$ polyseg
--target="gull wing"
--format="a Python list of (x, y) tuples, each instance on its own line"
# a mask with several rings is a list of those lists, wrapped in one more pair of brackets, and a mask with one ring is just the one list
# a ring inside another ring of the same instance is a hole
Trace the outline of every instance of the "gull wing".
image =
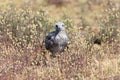
[(46, 36), (45, 41), (45, 46), (47, 50), (48, 48), (48, 50), (54, 45), (55, 37), (56, 36), (55, 31), (54, 31), (50, 33)]

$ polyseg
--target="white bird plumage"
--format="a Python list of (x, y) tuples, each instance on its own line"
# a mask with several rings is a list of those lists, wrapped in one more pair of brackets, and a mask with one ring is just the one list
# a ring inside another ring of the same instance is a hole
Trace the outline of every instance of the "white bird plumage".
[(55, 53), (60, 52), (62, 52), (63, 51), (65, 47), (67, 47), (70, 42), (66, 32), (65, 30), (65, 26), (63, 22), (57, 22), (55, 25), (55, 31), (51, 32), (46, 36), (45, 41), (45, 45), (46, 49), (50, 51), (51, 52), (54, 57), (55, 55)]

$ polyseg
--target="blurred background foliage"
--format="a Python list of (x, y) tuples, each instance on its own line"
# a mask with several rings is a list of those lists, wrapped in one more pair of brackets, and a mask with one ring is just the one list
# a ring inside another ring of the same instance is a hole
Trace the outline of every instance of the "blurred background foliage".
[[(120, 60), (119, 55), (120, 51), (120, 0), (0, 0), (0, 80), (45, 80), (49, 79), (58, 80), (98, 80), (96, 79), (105, 80), (109, 80), (113, 79), (120, 80)], [(66, 50), (61, 54), (57, 54), (57, 56), (54, 60), (49, 57), (49, 52), (45, 50), (44, 44), (44, 40), (47, 33), (54, 30), (55, 22), (59, 21), (64, 22), (66, 26), (66, 30), (71, 41), (71, 43), (68, 50)]]

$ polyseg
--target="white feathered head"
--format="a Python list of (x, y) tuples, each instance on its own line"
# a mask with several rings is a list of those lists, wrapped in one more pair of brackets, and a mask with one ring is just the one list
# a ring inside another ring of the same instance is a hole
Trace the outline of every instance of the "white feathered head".
[(59, 32), (60, 31), (65, 31), (65, 24), (62, 22), (58, 22), (55, 24), (56, 30), (57, 31)]

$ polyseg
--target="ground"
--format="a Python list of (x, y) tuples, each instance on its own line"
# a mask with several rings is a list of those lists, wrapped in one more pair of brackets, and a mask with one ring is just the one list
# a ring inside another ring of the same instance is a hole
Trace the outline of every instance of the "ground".
[[(112, 1), (113, 0), (26, 0), (28, 1), (20, 0), (0, 0), (0, 80), (120, 80), (120, 1), (116, 0)], [(54, 23), (60, 21), (65, 22), (67, 32), (71, 42), (68, 49), (64, 49), (66, 50), (58, 55), (57, 53), (55, 58), (50, 57), (50, 52), (45, 49), (44, 42), (45, 37), (50, 31), (54, 30)]]

